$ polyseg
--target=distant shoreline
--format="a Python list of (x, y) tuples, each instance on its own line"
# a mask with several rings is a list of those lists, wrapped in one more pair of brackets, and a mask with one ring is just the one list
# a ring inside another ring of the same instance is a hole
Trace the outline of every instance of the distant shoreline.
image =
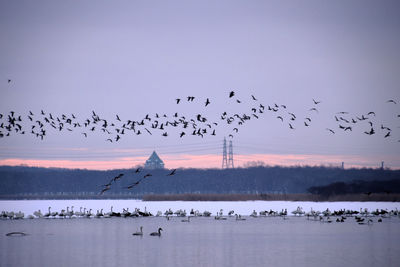
[(105, 200), (109, 199), (122, 200), (128, 200), (159, 201), (257, 201), (299, 201), (322, 202), (337, 202), (344, 201), (367, 202), (371, 201), (376, 202), (400, 202), (400, 194), (395, 194), (371, 193), (370, 195), (364, 194), (350, 194), (325, 196), (313, 194), (167, 194), (169, 195), (157, 194), (140, 196), (124, 195), (116, 195), (100, 196), (90, 195), (86, 196), (78, 195), (65, 195), (43, 196), (26, 196), (6, 195), (0, 196), (0, 200), (70, 200), (74, 199), (79, 200)]

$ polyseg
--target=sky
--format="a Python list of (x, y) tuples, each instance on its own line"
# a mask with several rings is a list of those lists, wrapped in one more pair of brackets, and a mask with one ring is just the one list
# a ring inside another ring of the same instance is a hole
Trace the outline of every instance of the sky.
[[(390, 168), (400, 169), (400, 61), (400, 5), (398, 1), (130, 1), (14, 1), (0, 0), (0, 114), (4, 115), (0, 122), (5, 123), (10, 110), (22, 116), (26, 135), (14, 134), (0, 138), (0, 165), (20, 165), (69, 168), (104, 169), (129, 168), (142, 164), (155, 149), (168, 168), (221, 168), (223, 138), (232, 141), (235, 167), (243, 167), (261, 163), (268, 165), (309, 165), (340, 166), (343, 161), (346, 167), (380, 167), (382, 161)], [(85, 129), (56, 131), (47, 125), (47, 136), (42, 140), (29, 133), (31, 125), (27, 117), (30, 111), (39, 119), (41, 110), (56, 117), (73, 114), (81, 123), (92, 116), (92, 111), (111, 122), (116, 122), (116, 114), (123, 120), (142, 120), (148, 113), (154, 119), (155, 114), (166, 114), (170, 119), (176, 111), (189, 120), (200, 114), (211, 122), (217, 122), (216, 135), (192, 136), (188, 133), (180, 139), (178, 129), (168, 130), (168, 137), (161, 136), (161, 130), (151, 134), (126, 134), (117, 142), (107, 142), (108, 137), (100, 131), (90, 132)], [(224, 112), (250, 115), (251, 119), (239, 127), (237, 133), (219, 117)], [(251, 116), (253, 107), (258, 107), (279, 105), (279, 112), (266, 111), (257, 118)], [(348, 120), (355, 119), (357, 123), (336, 122), (335, 116)], [(367, 135), (371, 128), (369, 122), (373, 123), (376, 134)], [(340, 129), (339, 125), (352, 126), (352, 131)], [(186, 96), (196, 96), (193, 102), (187, 102)], [(381, 126), (390, 128), (390, 136), (384, 137), (389, 131)], [(206, 107), (205, 102), (208, 97), (211, 103)], [(369, 119), (359, 121), (363, 114)], [(294, 122), (290, 113), (297, 115)], [(228, 97), (232, 90), (236, 96)], [(373, 110), (376, 115), (366, 115)], [(175, 98), (182, 98), (177, 105)], [(341, 110), (349, 114), (337, 114)], [(334, 130), (334, 135), (327, 128)]]

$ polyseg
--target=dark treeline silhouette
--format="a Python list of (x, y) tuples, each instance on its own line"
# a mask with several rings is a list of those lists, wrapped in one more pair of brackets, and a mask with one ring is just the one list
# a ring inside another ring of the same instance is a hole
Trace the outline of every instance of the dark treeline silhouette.
[[(7, 198), (30, 196), (45, 198), (53, 196), (64, 197), (73, 196), (87, 198), (91, 196), (95, 198), (110, 198), (131, 196), (136, 198), (140, 198), (145, 195), (160, 194), (302, 194), (310, 192), (316, 193), (318, 191), (310, 191), (309, 188), (329, 185), (336, 182), (350, 183), (354, 181), (364, 181), (375, 182), (392, 180), (400, 181), (400, 170), (364, 169), (346, 169), (326, 167), (267, 167), (269, 166), (228, 169), (177, 169), (175, 175), (167, 176), (171, 170), (143, 170), (139, 173), (135, 173), (135, 169), (100, 171), (76, 169), (42, 168), (17, 166), (19, 167), (0, 166), (0, 197)], [(123, 177), (114, 183), (110, 189), (102, 195), (99, 194), (105, 184), (120, 173), (124, 173)], [(151, 177), (145, 179), (138, 185), (129, 190), (126, 187), (141, 178), (146, 173), (152, 173)], [(365, 189), (361, 191), (377, 191), (370, 189)]]
[(309, 188), (308, 191), (309, 193), (325, 196), (339, 195), (350, 194), (364, 194), (370, 196), (373, 194), (387, 194), (400, 193), (400, 180), (396, 179), (391, 180), (379, 181), (376, 180), (372, 181), (354, 181), (349, 183), (341, 182), (336, 182), (328, 185), (322, 186), (314, 186)]

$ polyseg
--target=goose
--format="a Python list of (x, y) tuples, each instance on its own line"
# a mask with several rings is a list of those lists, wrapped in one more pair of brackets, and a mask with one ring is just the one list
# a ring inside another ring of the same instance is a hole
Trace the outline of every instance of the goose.
[(58, 212), (52, 212), (50, 216), (54, 218), (58, 215)]
[(101, 211), (97, 210), (95, 217), (95, 218), (99, 218), (103, 217), (103, 212), (102, 214), (103, 209), (99, 210)]
[(142, 232), (143, 226), (140, 226), (140, 231), (135, 232), (131, 235), (139, 236), (143, 236), (143, 230)]
[(131, 216), (131, 213), (129, 212), (129, 208), (125, 209), (123, 209), (123, 211), (122, 215), (125, 217)]
[(59, 214), (58, 213), (59, 218), (65, 218), (66, 214), (65, 210), (63, 208)]
[(86, 218), (90, 218), (93, 214), (91, 213), (92, 209), (88, 209), (90, 210), (88, 211), (87, 212), (85, 215)]
[(49, 218), (51, 215), (51, 207), (48, 207), (48, 214), (47, 212), (44, 216), (45, 218)]
[(158, 232), (154, 232), (150, 233), (150, 236), (161, 236), (161, 231), (164, 230), (160, 227), (159, 229), (158, 227)]

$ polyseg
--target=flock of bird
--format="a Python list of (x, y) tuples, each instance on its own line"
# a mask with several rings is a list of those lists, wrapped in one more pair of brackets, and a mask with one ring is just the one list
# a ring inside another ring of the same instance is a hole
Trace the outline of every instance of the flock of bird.
[[(274, 103), (269, 105), (261, 103), (253, 94), (248, 97), (252, 104), (248, 112), (241, 114), (237, 113), (231, 114), (225, 111), (220, 114), (218, 121), (213, 121), (199, 113), (195, 117), (191, 118), (176, 113), (169, 115), (156, 113), (153, 117), (149, 114), (138, 120), (132, 119), (124, 120), (117, 114), (114, 120), (107, 120), (94, 111), (89, 118), (80, 121), (74, 113), (57, 116), (49, 112), (42, 110), (38, 113), (29, 112), (26, 116), (20, 115), (13, 111), (6, 114), (0, 114), (0, 138), (7, 137), (17, 133), (22, 135), (29, 133), (43, 140), (47, 135), (49, 128), (58, 132), (67, 131), (79, 131), (85, 139), (93, 132), (99, 130), (107, 136), (106, 141), (111, 143), (117, 142), (130, 131), (135, 135), (147, 134), (151, 135), (158, 133), (165, 137), (169, 136), (168, 127), (177, 128), (179, 139), (189, 134), (201, 137), (207, 135), (216, 136), (217, 126), (223, 124), (231, 127), (230, 139), (239, 132), (239, 128), (244, 125), (247, 121), (260, 119), (265, 113), (270, 112), (278, 120), (286, 124), (290, 130), (296, 130), (296, 124), (299, 120), (301, 126), (310, 127), (313, 121), (313, 116), (319, 113), (318, 109), (322, 102), (318, 100), (312, 99), (312, 105), (308, 110), (309, 115), (302, 119), (288, 109), (287, 105)], [(372, 111), (359, 115), (353, 115), (345, 111), (339, 111), (333, 117), (337, 125), (338, 129), (326, 128), (329, 133), (334, 134), (338, 131), (352, 132), (355, 125), (364, 123), (368, 127), (365, 127), (363, 133), (370, 136), (376, 134), (378, 130), (383, 131), (383, 138), (389, 138), (393, 135), (392, 129), (381, 123), (375, 123), (376, 112)], [(99, 194), (103, 194), (110, 189), (112, 185), (125, 175), (121, 173), (117, 176), (112, 178), (108, 183), (104, 184)], [(241, 105), (245, 102), (237, 98), (235, 91), (230, 91), (227, 97), (230, 103)], [(188, 96), (184, 98), (175, 98), (175, 104), (179, 105), (185, 100), (190, 103), (197, 101), (198, 97)], [(125, 188), (130, 190), (152, 175), (148, 173)], [(211, 98), (206, 98), (204, 104), (205, 108), (212, 104)], [(387, 104), (397, 105), (397, 101), (387, 100)], [(30, 124), (28, 129), (24, 128), (26, 118)], [(142, 170), (138, 169), (134, 172), (137, 174)], [(175, 171), (167, 175), (174, 175)], [(400, 118), (400, 114), (396, 116)]]
[[(80, 120), (73, 113), (57, 115), (43, 110), (35, 113), (31, 111), (26, 115), (21, 115), (12, 110), (6, 114), (0, 114), (0, 138), (6, 137), (16, 134), (24, 134), (29, 133), (38, 138), (44, 139), (48, 133), (49, 128), (58, 132), (65, 131), (79, 131), (82, 137), (86, 138), (95, 131), (100, 131), (106, 135), (105, 141), (112, 143), (117, 142), (129, 132), (135, 135), (145, 134), (149, 135), (158, 134), (164, 137), (170, 136), (169, 128), (179, 129), (177, 135), (181, 138), (187, 135), (202, 137), (206, 135), (217, 136), (218, 126), (225, 125), (230, 127), (229, 137), (232, 138), (247, 121), (259, 119), (268, 112), (287, 126), (291, 130), (296, 130), (298, 121), (304, 127), (312, 127), (313, 117), (319, 113), (319, 107), (322, 102), (318, 100), (312, 99), (312, 105), (308, 109), (308, 115), (302, 118), (289, 110), (287, 105), (274, 103), (269, 105), (261, 103), (254, 95), (250, 95), (251, 106), (244, 107), (248, 110), (243, 115), (239, 112), (231, 114), (226, 111), (221, 112), (218, 119), (212, 120), (199, 113), (192, 118), (176, 113), (170, 115), (157, 113), (153, 115), (147, 114), (143, 118), (122, 120), (120, 115), (116, 114), (113, 120), (103, 118), (93, 110), (90, 117)], [(332, 116), (338, 126), (338, 129), (326, 128), (331, 134), (335, 134), (339, 129), (345, 132), (352, 132), (355, 124), (367, 123), (362, 133), (373, 136), (379, 130), (384, 131), (384, 138), (392, 137), (392, 129), (380, 123), (373, 122), (376, 115), (374, 111), (359, 115), (352, 115), (345, 111), (340, 111)], [(237, 99), (235, 91), (230, 91), (227, 97), (230, 104), (245, 105), (243, 100)], [(184, 98), (175, 98), (175, 104), (179, 105), (185, 100), (190, 103), (198, 101), (196, 96), (188, 96)], [(209, 98), (205, 98), (204, 109), (213, 103)], [(386, 102), (397, 106), (397, 102), (391, 99)], [(29, 122), (29, 126), (25, 129), (25, 119)], [(400, 113), (396, 116), (400, 119)]]
[[(360, 211), (343, 209), (332, 211), (328, 209), (321, 211), (311, 210), (307, 212), (303, 211), (302, 207), (298, 207), (289, 213), (286, 208), (280, 211), (268, 210), (263, 210), (258, 212), (254, 210), (251, 214), (243, 216), (231, 210), (226, 214), (221, 209), (215, 213), (214, 220), (226, 220), (233, 218), (237, 221), (243, 221), (250, 218), (271, 217), (280, 217), (286, 220), (290, 217), (304, 217), (308, 220), (312, 220), (329, 223), (335, 222), (343, 222), (349, 218), (354, 218), (358, 224), (369, 224), (373, 222), (373, 218), (377, 218), (377, 222), (382, 222), (382, 219), (396, 217), (400, 218), (400, 213), (397, 209), (393, 210), (379, 209), (372, 211), (360, 208)], [(79, 211), (74, 211), (73, 205), (71, 209), (68, 207), (58, 212), (52, 211), (50, 206), (47, 212), (43, 214), (40, 209), (36, 211), (31, 215), (26, 216), (21, 211), (17, 212), (12, 212), (2, 211), (0, 215), (0, 219), (9, 219), (13, 220), (42, 218), (45, 219), (87, 218), (116, 218), (161, 217), (165, 217), (168, 221), (172, 218), (184, 218), (179, 221), (189, 223), (191, 218), (202, 217), (212, 217), (212, 213), (206, 210), (202, 212), (192, 209), (188, 212), (181, 209), (174, 211), (171, 209), (166, 210), (165, 212), (159, 211), (154, 215), (146, 209), (143, 211), (136, 207), (131, 213), (128, 208), (124, 208), (121, 213), (114, 211), (112, 205), (109, 212), (103, 212), (103, 209), (99, 210), (94, 214), (91, 209), (80, 207)], [(142, 228), (136, 235), (141, 235), (138, 233), (143, 233)]]
[[(101, 186), (104, 188), (101, 190), (99, 194), (101, 195), (105, 193), (107, 191), (111, 189), (112, 184), (116, 183), (119, 180), (123, 177), (124, 177), (125, 173), (120, 173), (114, 177), (107, 183)], [(154, 176), (150, 173), (146, 173), (146, 174), (142, 176), (138, 179), (129, 185), (124, 188), (129, 190), (137, 186), (144, 180), (149, 177)], [(175, 175), (176, 171), (176, 169), (172, 169), (174, 170), (167, 172), (169, 173), (165, 175), (167, 176), (170, 176)], [(142, 170), (141, 168), (137, 168), (133, 173), (133, 174), (140, 175), (140, 174)]]

